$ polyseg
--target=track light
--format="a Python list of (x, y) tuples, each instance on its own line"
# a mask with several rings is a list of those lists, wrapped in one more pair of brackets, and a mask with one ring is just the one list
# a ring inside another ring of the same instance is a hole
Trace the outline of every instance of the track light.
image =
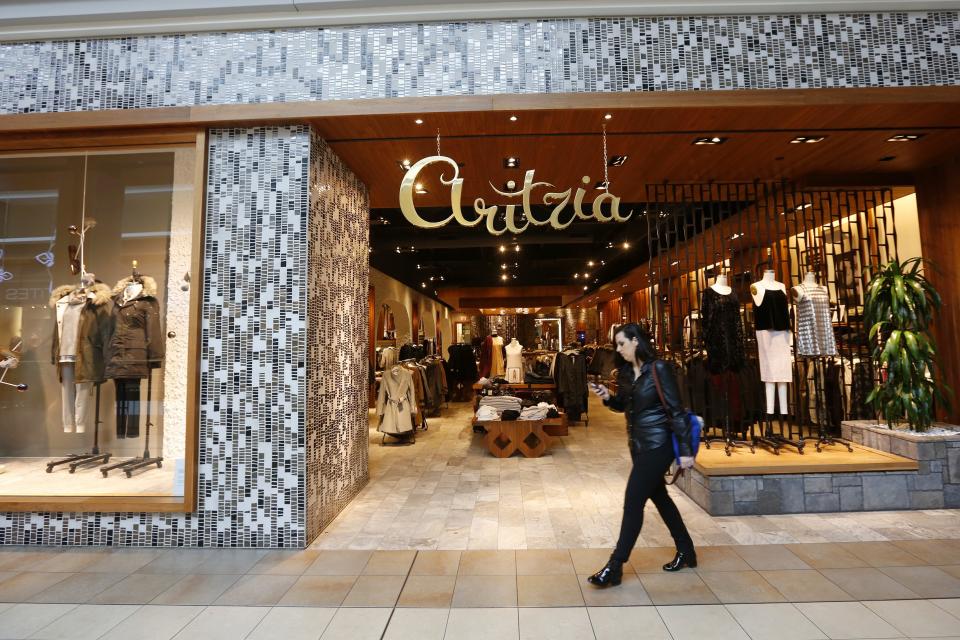
[(821, 142), (827, 137), (825, 136), (798, 136), (789, 141), (792, 144), (813, 144)]
[(695, 138), (692, 144), (694, 145), (701, 146), (717, 145), (722, 144), (726, 142), (727, 138), (713, 136), (715, 137), (703, 137)]
[(887, 139), (888, 142), (911, 142), (916, 141), (922, 138), (926, 134), (897, 134), (892, 136)]

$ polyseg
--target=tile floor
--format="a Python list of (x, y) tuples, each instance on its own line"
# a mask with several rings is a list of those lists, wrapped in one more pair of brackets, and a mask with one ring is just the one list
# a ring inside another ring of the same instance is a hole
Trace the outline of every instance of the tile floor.
[[(370, 482), (312, 545), (320, 549), (555, 549), (611, 547), (615, 544), (622, 507), (622, 497), (630, 462), (624, 439), (623, 417), (604, 408), (595, 398), (591, 398), (589, 427), (570, 426), (570, 435), (559, 439), (543, 458), (525, 459), (518, 455), (503, 460), (492, 457), (482, 445), (482, 437), (470, 428), (471, 404), (452, 402), (440, 417), (430, 418), (428, 431), (418, 433), (416, 445), (380, 447), (381, 435), (375, 429), (375, 417), (371, 413)], [(711, 517), (678, 490), (670, 489), (698, 545), (750, 545), (960, 538), (960, 510), (721, 517)], [(670, 546), (669, 534), (651, 506), (639, 546)], [(733, 455), (750, 456), (741, 450)]]

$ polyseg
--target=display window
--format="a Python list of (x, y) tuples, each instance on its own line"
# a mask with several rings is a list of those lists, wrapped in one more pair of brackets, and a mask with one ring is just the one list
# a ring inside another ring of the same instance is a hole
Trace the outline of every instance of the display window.
[(201, 281), (199, 274), (201, 184), (197, 165), (199, 140), (187, 145), (0, 156), (0, 424), (0, 509), (37, 508), (108, 509), (188, 510), (193, 501), (196, 411), (196, 321)]

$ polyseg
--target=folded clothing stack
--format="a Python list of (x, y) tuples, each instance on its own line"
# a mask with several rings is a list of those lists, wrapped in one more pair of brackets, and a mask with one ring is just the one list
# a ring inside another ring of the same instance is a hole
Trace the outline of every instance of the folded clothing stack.
[(476, 419), (479, 421), (492, 421), (500, 419), (500, 412), (491, 406), (481, 406), (476, 414)]
[(555, 406), (555, 405), (542, 402), (535, 406), (527, 407), (522, 410), (520, 415), (519, 420), (542, 420), (551, 417), (557, 417), (559, 414)]
[(482, 396), (479, 403), (480, 407), (489, 406), (494, 408), (501, 413), (506, 410), (520, 411), (522, 402), (520, 398), (513, 396), (507, 396)]

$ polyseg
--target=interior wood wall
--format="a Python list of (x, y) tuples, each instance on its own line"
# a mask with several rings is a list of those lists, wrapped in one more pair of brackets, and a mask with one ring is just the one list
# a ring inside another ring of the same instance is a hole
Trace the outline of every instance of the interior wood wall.
[(933, 263), (933, 268), (927, 269), (927, 274), (942, 296), (944, 303), (943, 308), (934, 328), (935, 335), (941, 356), (944, 380), (954, 391), (952, 411), (942, 413), (942, 417), (954, 423), (960, 423), (960, 157), (955, 157), (950, 161), (916, 176), (915, 182), (922, 249), (924, 257)]

